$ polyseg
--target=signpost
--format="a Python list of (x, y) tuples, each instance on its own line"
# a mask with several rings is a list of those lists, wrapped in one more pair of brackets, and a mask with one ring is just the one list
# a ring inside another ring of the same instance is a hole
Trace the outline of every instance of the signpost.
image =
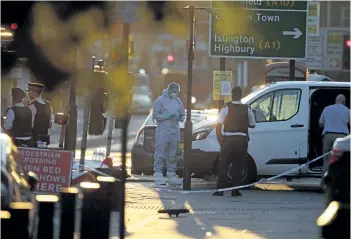
[[(240, 58), (261, 59), (303, 59), (306, 55), (307, 9), (307, 1), (258, 1), (238, 1), (222, 2), (212, 1), (212, 7), (215, 13), (210, 16), (210, 41), (209, 54), (213, 57)], [(232, 31), (227, 31), (230, 26), (234, 27)], [(223, 3), (228, 5), (224, 10)], [(229, 19), (231, 25), (227, 24)]]
[(318, 2), (309, 2), (308, 5), (308, 36), (319, 36), (319, 31), (320, 13), (320, 3)]
[(309, 69), (314, 70), (322, 70), (323, 68), (323, 38), (320, 36), (309, 36), (308, 38), (306, 59), (299, 61), (298, 62), (298, 63), (306, 65)]
[(231, 101), (232, 77), (232, 71), (213, 71), (213, 100), (223, 100), (226, 102)]

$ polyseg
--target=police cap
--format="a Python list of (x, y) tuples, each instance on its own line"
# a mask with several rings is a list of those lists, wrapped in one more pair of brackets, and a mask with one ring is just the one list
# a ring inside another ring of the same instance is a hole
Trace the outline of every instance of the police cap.
[(26, 92), (22, 89), (18, 87), (15, 87), (11, 88), (11, 95), (12, 95), (17, 98), (25, 98), (26, 96)]
[(27, 91), (32, 90), (30, 89), (34, 90), (41, 91), (43, 90), (45, 86), (42, 84), (38, 83), (28, 82), (28, 87)]

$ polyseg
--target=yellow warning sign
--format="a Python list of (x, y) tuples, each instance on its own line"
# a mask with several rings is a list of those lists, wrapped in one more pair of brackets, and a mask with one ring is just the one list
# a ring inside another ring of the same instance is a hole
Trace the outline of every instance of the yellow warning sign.
[[(232, 77), (232, 71), (213, 71), (213, 100), (223, 100), (226, 102), (230, 102), (231, 100), (231, 96), (229, 93), (230, 91), (231, 93)], [(228, 88), (229, 89), (231, 90), (228, 92)]]

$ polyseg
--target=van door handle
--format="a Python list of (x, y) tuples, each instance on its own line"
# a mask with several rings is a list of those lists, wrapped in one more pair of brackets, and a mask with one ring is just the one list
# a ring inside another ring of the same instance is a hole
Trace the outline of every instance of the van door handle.
[(295, 128), (304, 127), (304, 125), (302, 124), (295, 124), (290, 126), (292, 127), (290, 128)]

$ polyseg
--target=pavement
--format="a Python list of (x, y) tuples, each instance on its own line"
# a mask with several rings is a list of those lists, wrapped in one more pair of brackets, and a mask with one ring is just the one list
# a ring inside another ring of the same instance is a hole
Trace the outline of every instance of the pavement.
[[(316, 224), (316, 219), (324, 210), (324, 203), (323, 194), (312, 192), (300, 192), (278, 188), (267, 190), (242, 190), (243, 197), (230, 197), (229, 191), (222, 197), (215, 197), (208, 193), (194, 193), (187, 194), (181, 193), (181, 188), (174, 187), (175, 192), (165, 192), (155, 190), (153, 183), (129, 182), (126, 186), (126, 214), (125, 218), (126, 226), (126, 238), (135, 239), (143, 238), (158, 239), (203, 238), (221, 238), (225, 239), (232, 238), (255, 239), (305, 239), (318, 238), (319, 233)], [(110, 223), (110, 239), (117, 239), (119, 234), (119, 212), (113, 212)], [(179, 209), (188, 208), (190, 212), (171, 218), (166, 214), (159, 214), (157, 210), (164, 209)], [(77, 210), (77, 221), (75, 238), (79, 238), (79, 232), (80, 210)], [(192, 180), (193, 189), (197, 190), (202, 187), (200, 180)], [(58, 209), (54, 221), (57, 237), (59, 222)], [(99, 220), (92, 217), (91, 220)]]

